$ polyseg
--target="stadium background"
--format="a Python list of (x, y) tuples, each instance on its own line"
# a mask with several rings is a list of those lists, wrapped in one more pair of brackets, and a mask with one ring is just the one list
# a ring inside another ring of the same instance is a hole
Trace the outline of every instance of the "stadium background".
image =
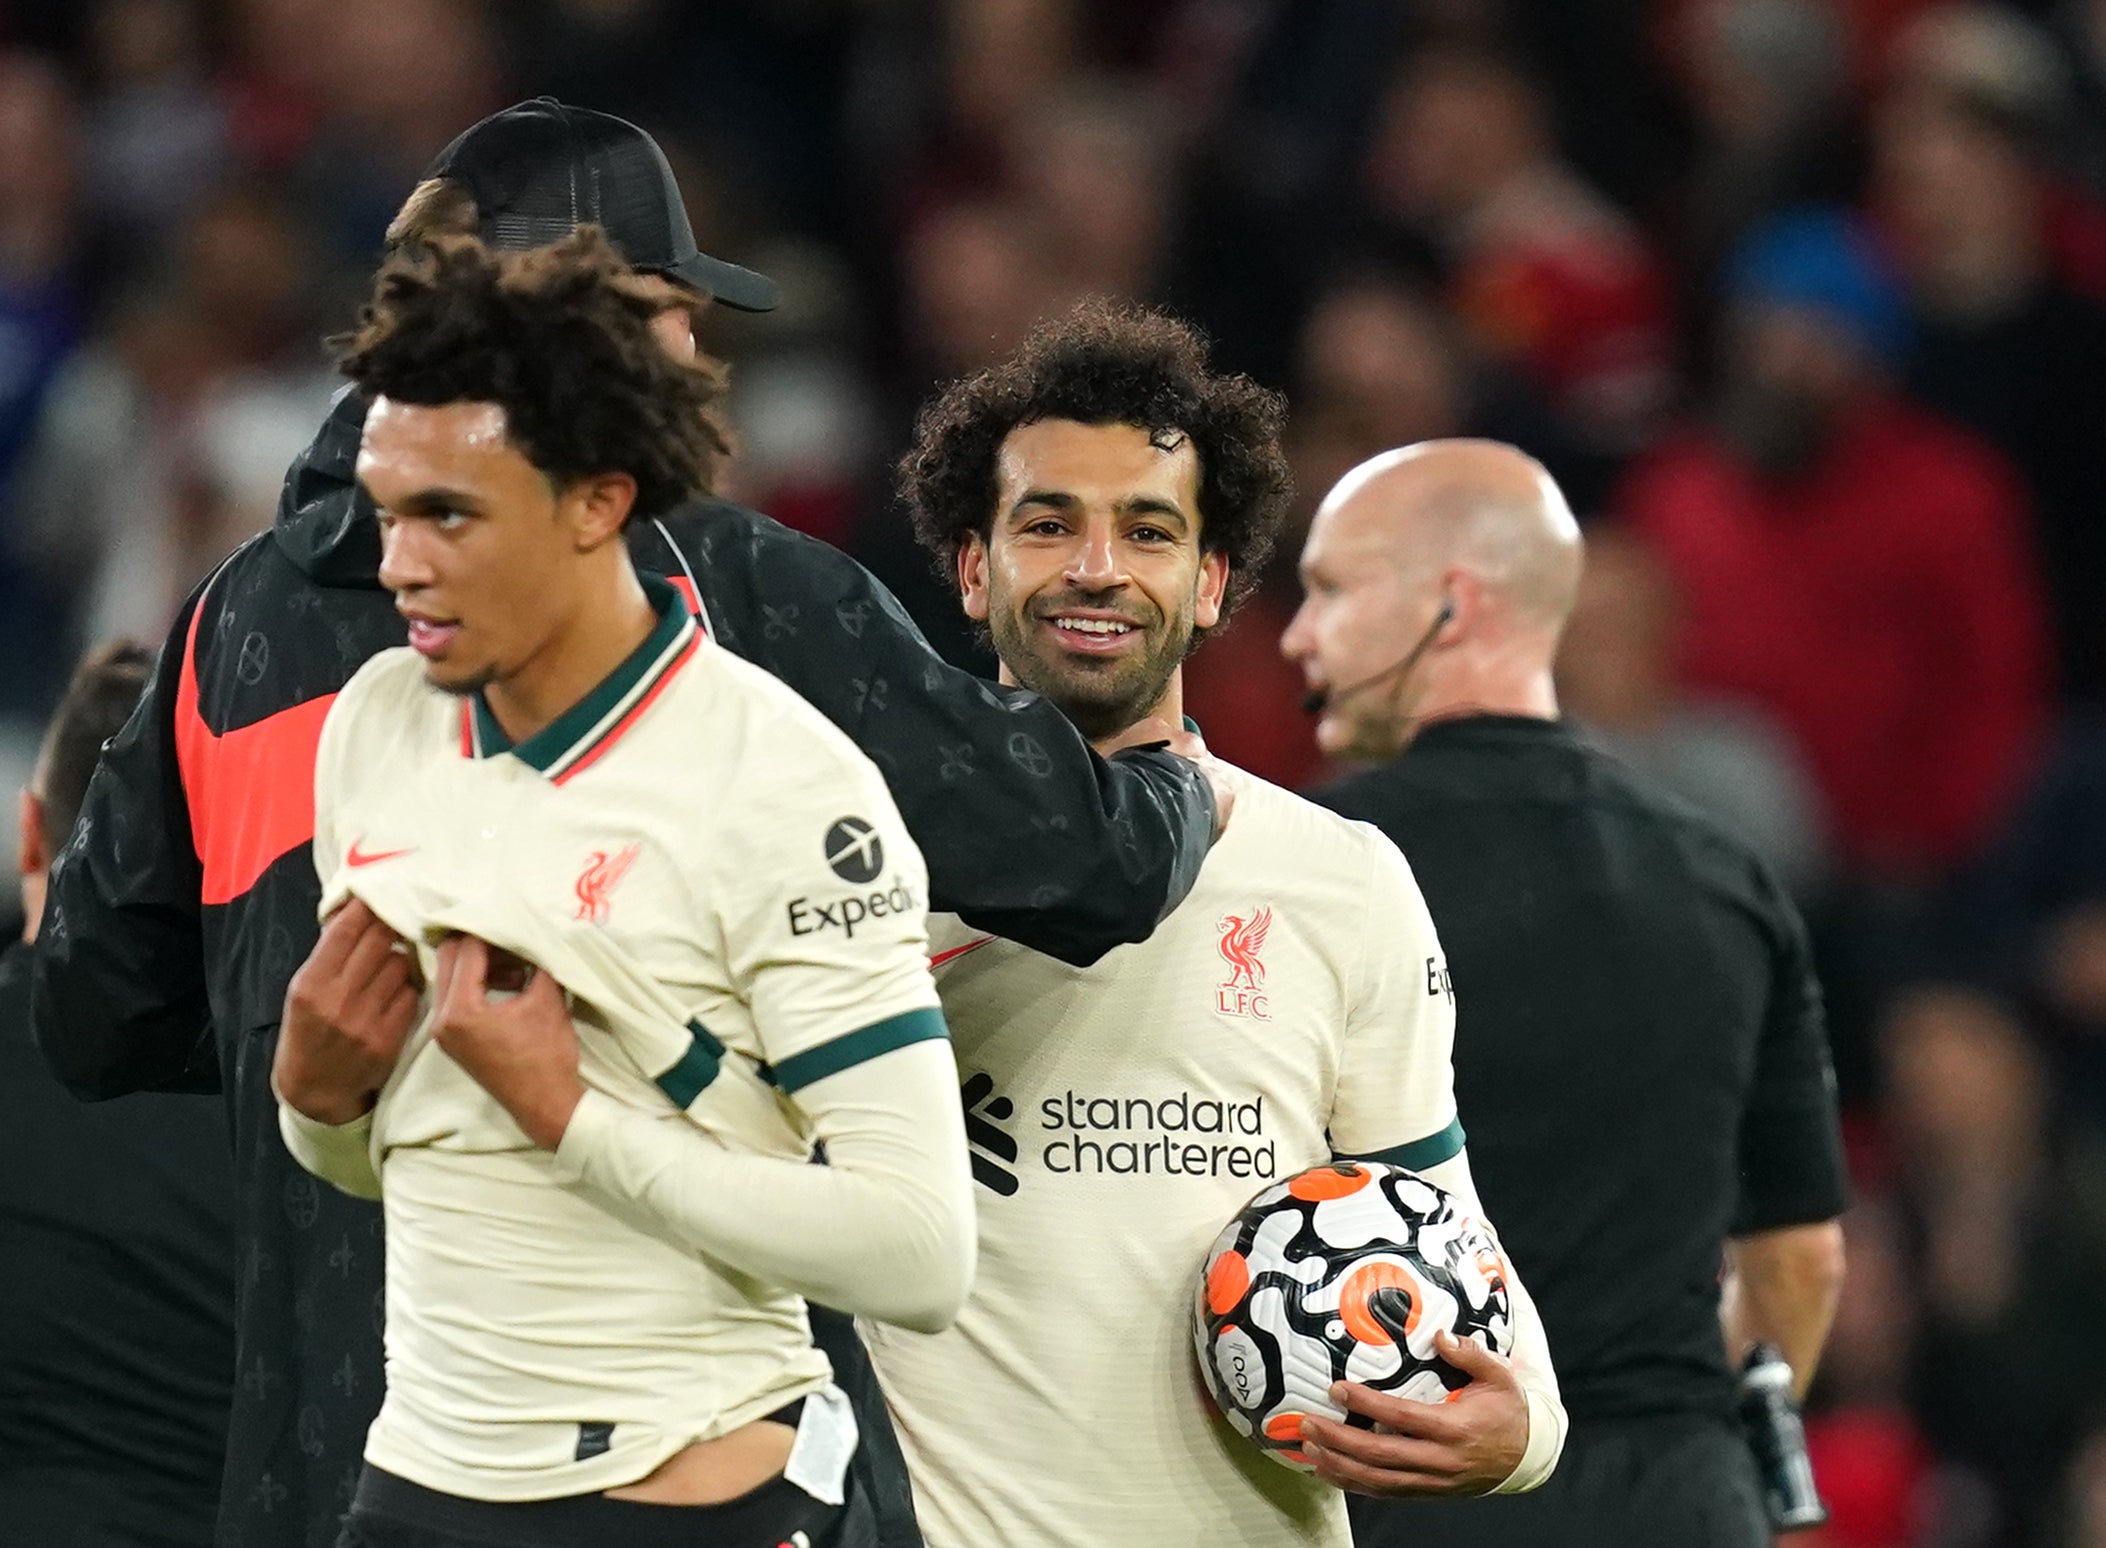
[[(2106, 731), (2106, 2), (1956, 6), (1873, 0), (339, 0), (5, 0), (0, 5), (0, 784), (25, 778), (38, 724), (82, 645), (121, 632), (152, 642), (212, 560), (269, 519), (282, 467), (313, 430), (332, 387), (316, 339), (348, 319), (387, 219), (431, 153), (482, 113), (538, 91), (639, 119), (674, 153), (703, 245), (779, 278), (789, 299), (772, 317), (712, 317), (707, 342), (733, 362), (742, 450), (729, 493), (853, 551), (899, 590), (947, 653), (981, 659), (889, 500), (888, 467), (930, 385), (1006, 352), (1032, 320), (1091, 292), (1165, 301), (1207, 327), (1224, 360), (1290, 392), (1299, 522), (1337, 473), (1374, 451), (1434, 435), (1494, 433), (1546, 458), (1589, 525), (1590, 579), (1560, 668), (1569, 712), (1767, 850), (1815, 921), (1832, 1002), (1856, 1187), (1849, 1280), (1811, 1423), (1835, 1523), (1817, 1542), (1863, 1548), (2106, 1541)], [(1780, 484), (1767, 523), (1818, 540), (1711, 544), (1750, 473), (1727, 424), (1755, 372), (1727, 326), (1737, 307), (1780, 288), (1813, 301), (1814, 343), (1876, 364), (1875, 405), (1812, 423), (1830, 475)], [(1257, 600), (1195, 663), (1190, 698), (1217, 751), (1292, 786), (1320, 777), (1276, 637), (1295, 604), (1293, 532)], [(2009, 1525), (2047, 1503), (2048, 1536)]]

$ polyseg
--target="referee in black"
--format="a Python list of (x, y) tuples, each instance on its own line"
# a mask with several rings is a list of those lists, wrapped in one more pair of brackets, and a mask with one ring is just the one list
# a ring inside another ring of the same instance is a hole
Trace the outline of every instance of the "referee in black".
[[(1757, 1341), (1779, 1347), (1804, 1391), (1829, 1326), (1842, 1272), (1843, 1168), (1823, 1015), (1802, 926), (1776, 881), (1748, 849), (1577, 736), (1558, 717), (1551, 666), (1582, 567), (1581, 534), (1556, 486), (1536, 462), (1500, 443), (1446, 440), (1386, 453), (1348, 474), (1320, 507), (1300, 563), (1306, 599), (1281, 643), (1305, 671), (1325, 752), (1380, 765), (1315, 793), (1319, 803), (1382, 828), (1409, 857), (1441, 935), (1456, 997), (1455, 1085), (1481, 1196), (1539, 1302), (1572, 1426), (1559, 1471), (1535, 1494), (1482, 1500), (1356, 1499), (1354, 1531), (1362, 1547), (1755, 1548), (1773, 1541), (1752, 1452), (1736, 1417), (1735, 1366)], [(1344, 1430), (1320, 1470), (1364, 1494), (1413, 1494), (1408, 1441)]]

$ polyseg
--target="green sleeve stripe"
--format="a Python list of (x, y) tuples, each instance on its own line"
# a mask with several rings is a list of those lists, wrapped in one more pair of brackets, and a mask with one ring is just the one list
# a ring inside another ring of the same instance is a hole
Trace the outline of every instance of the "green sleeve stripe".
[(823, 1078), (911, 1044), (948, 1037), (947, 1025), (940, 1008), (928, 1007), (899, 1014), (847, 1033), (772, 1065), (773, 1081), (783, 1093), (792, 1093)]
[(1463, 1150), (1466, 1138), (1459, 1116), (1441, 1131), (1416, 1141), (1358, 1158), (1388, 1163), (1414, 1171), (1423, 1171), (1453, 1158)]
[(725, 1046), (697, 1021), (690, 1021), (687, 1026), (691, 1036), (690, 1046), (673, 1066), (657, 1077), (657, 1084), (683, 1112), (717, 1078)]

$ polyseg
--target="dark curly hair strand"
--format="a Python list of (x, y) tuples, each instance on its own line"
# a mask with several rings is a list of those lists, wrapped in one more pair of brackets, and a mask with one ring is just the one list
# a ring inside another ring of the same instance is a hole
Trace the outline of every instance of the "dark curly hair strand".
[(470, 236), (437, 236), (386, 261), (355, 331), (331, 340), (341, 371), (370, 394), (410, 403), (494, 402), (504, 409), (510, 443), (558, 486), (606, 472), (627, 472), (638, 484), (632, 515), (657, 515), (710, 488), (732, 445), (719, 416), (726, 388), (725, 368), (704, 356), (691, 363), (676, 362), (657, 342), (649, 323), (668, 303), (640, 282), (596, 226), (585, 226), (551, 246), (521, 253), (494, 253)]

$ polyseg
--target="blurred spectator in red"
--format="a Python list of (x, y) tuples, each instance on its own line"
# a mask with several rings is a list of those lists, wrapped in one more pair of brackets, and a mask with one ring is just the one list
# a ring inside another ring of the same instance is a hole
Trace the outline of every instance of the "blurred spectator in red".
[(1811, 897), (1827, 872), (1817, 796), (1790, 740), (1754, 706), (1705, 700), (1685, 693), (1680, 666), (1681, 607), (1670, 571), (1645, 540), (1611, 525), (1597, 524), (1587, 532), (1585, 570), (1556, 664), (1559, 702), (1589, 740), (1648, 775), (1750, 845), (1799, 898)]
[(1665, 403), (1672, 361), (1666, 277), (1634, 225), (1559, 159), (1542, 92), (1513, 59), (1478, 45), (1439, 42), (1408, 55), (1390, 90), (1365, 163), (1365, 190), (1377, 216), (1427, 232), (1452, 264), (1452, 302), (1486, 352), (1521, 371), (1578, 437), (1605, 450), (1626, 451), (1642, 442)]
[(1991, 835), (2030, 768), (2045, 716), (2043, 627), (2026, 542), (2028, 513), (2008, 466), (1965, 432), (1906, 403), (1890, 384), (1907, 336), (1903, 299), (1863, 232), (1843, 216), (1812, 211), (1781, 218), (1754, 236), (1728, 269), (1730, 316), (1711, 415), (1686, 427), (1633, 472), (1619, 506), (1664, 554), (1688, 603), (1687, 664), (1693, 686), (1750, 700), (1772, 712), (1801, 746), (1823, 794), (1843, 863), (1862, 877), (1920, 887), (1935, 882)]
[(2054, 268), (2046, 217), (2055, 181), (2048, 153), (2048, 108), (2021, 91), (1903, 76), (1875, 113), (1874, 209), (1908, 282), (1917, 325), (1906, 377), (1912, 396), (1977, 431), (2004, 452), (2025, 480), (2032, 503), (2034, 547), (2053, 618), (2063, 691), (2080, 700), (2106, 703), (2106, 522), (2099, 519), (2099, 501), (2106, 479), (2106, 306), (2072, 288)]
[(102, 0), (93, 17), (91, 70), (97, 86), (89, 105), (86, 140), (87, 196), (91, 211), (112, 247), (111, 258), (129, 272), (137, 272), (168, 232), (206, 197), (227, 172), (231, 156), (227, 110), (208, 85), (209, 67), (199, 0)]
[(1916, 1548), (1928, 1538), (1935, 1458), (1905, 1402), (1910, 1358), (1920, 1319), (1912, 1266), (1903, 1255), (1899, 1223), (1888, 1203), (1863, 1198), (1844, 1219), (1848, 1269), (1806, 1417), (1808, 1443), (1818, 1487), (1832, 1515), (1824, 1528), (1794, 1536), (1791, 1548)]
[[(2049, 1103), (2047, 1070), (2026, 1030), (1991, 1001), (1953, 988), (1925, 987), (1898, 1000), (1882, 1028), (1888, 1126), (1896, 1147), (1897, 1200), (1906, 1220), (1923, 1317), (1912, 1360), (1914, 1409), (1939, 1454), (1985, 1481), (1997, 1520), (1979, 1542), (2029, 1545), (2043, 1542), (2061, 1477), (2106, 1382), (2106, 1189), (2095, 1156), (2066, 1143)], [(1966, 1497), (1965, 1475), (1944, 1485), (1956, 1500)]]
[(34, 560), (75, 596), (76, 633), (159, 638), (184, 596), (218, 557), (271, 520), (285, 467), (306, 441), (337, 383), (314, 342), (322, 328), (312, 308), (312, 257), (306, 231), (272, 192), (236, 187), (208, 201), (179, 234), (174, 275), (126, 303), (106, 335), (82, 352), (55, 386), (22, 479), (21, 506)]

